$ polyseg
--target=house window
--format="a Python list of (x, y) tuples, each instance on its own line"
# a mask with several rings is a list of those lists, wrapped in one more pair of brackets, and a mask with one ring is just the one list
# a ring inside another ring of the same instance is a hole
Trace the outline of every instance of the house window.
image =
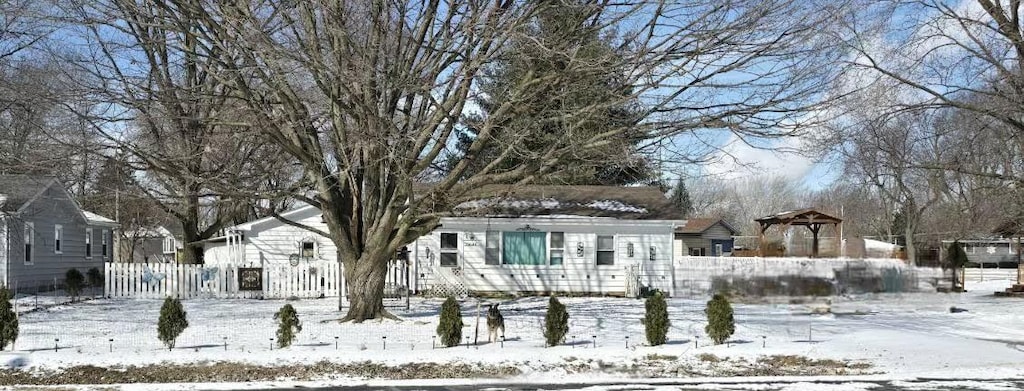
[(545, 265), (547, 253), (546, 249), (547, 233), (543, 232), (520, 232), (503, 232), (502, 237), (504, 246), (502, 251), (504, 263), (514, 265)]
[(175, 252), (175, 239), (172, 237), (165, 237), (163, 244), (163, 253), (167, 254), (171, 254)]
[(63, 226), (58, 224), (54, 226), (54, 254), (61, 254), (62, 252)]
[(704, 248), (690, 248), (690, 255), (693, 256), (705, 256), (706, 254), (706, 249)]
[(564, 232), (551, 232), (550, 235), (550, 256), (549, 254), (550, 265), (562, 265), (564, 260)]
[(500, 233), (496, 231), (487, 231), (485, 235), (485, 264), (490, 265), (500, 265), (501, 247), (501, 240)]
[(723, 245), (721, 244), (715, 244), (714, 247), (714, 255), (717, 256), (723, 256)]
[(92, 228), (85, 228), (85, 258), (92, 258), (92, 237), (93, 232)]
[(615, 252), (614, 247), (614, 236), (610, 236), (599, 235), (597, 238), (596, 257), (597, 265), (614, 265)]
[(34, 257), (34, 223), (30, 222), (26, 222), (24, 225), (24, 244), (25, 248), (24, 255), (24, 264), (29, 265), (33, 263)]
[(109, 235), (107, 230), (102, 230), (101, 233), (101, 256), (105, 259), (106, 259), (108, 254), (107, 250), (108, 242), (108, 235)]
[(441, 233), (440, 236), (441, 243), (440, 262), (441, 266), (458, 266), (458, 235), (455, 233)]
[(315, 257), (315, 242), (311, 240), (306, 240), (301, 243), (301, 247), (300, 252), (301, 257), (305, 259), (311, 259)]

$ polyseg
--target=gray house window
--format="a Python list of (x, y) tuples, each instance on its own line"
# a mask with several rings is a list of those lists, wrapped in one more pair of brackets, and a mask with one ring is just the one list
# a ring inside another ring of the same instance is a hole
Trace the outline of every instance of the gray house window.
[(86, 228), (85, 233), (85, 258), (92, 258), (92, 240), (93, 232), (92, 228)]
[(106, 258), (108, 254), (107, 250), (108, 236), (109, 235), (107, 230), (102, 230), (101, 235), (101, 255), (105, 258)]
[(564, 258), (564, 232), (550, 232), (550, 252), (549, 259), (550, 265), (562, 265)]
[(62, 225), (57, 224), (54, 228), (54, 251), (57, 255), (62, 253), (62, 249), (63, 229)]
[(486, 231), (485, 236), (485, 264), (490, 265), (499, 265), (500, 261), (501, 247), (500, 232), (496, 231)]
[(614, 245), (614, 236), (597, 235), (596, 262), (597, 265), (614, 265), (615, 252)]
[(29, 265), (33, 264), (34, 256), (34, 223), (30, 222), (26, 222), (24, 225), (24, 245), (25, 249), (24, 254), (24, 264)]

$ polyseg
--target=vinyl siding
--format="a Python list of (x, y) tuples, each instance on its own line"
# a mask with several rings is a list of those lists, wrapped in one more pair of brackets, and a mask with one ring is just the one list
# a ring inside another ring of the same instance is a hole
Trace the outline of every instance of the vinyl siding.
[[(490, 219), (482, 218), (475, 222), (442, 222), (442, 227), (416, 241), (418, 289), (424, 289), (447, 278), (460, 280), (469, 290), (485, 292), (561, 292), (603, 294), (621, 294), (625, 291), (628, 269), (636, 267), (642, 283), (669, 291), (671, 287), (672, 226), (668, 223), (658, 226), (619, 220), (611, 220), (588, 224), (566, 224), (563, 219)], [(565, 252), (563, 265), (486, 265), (484, 255), (486, 230), (508, 232), (523, 228), (525, 224), (542, 232), (565, 232)], [(440, 251), (440, 235), (443, 231), (459, 233), (459, 269), (440, 266), (438, 255)], [(615, 265), (596, 265), (596, 248), (598, 235), (611, 235), (615, 237)], [(634, 257), (628, 257), (627, 249), (630, 242), (634, 243)], [(576, 251), (578, 243), (583, 243), (584, 250), (581, 257)], [(654, 261), (650, 260), (650, 246), (655, 246)], [(425, 256), (428, 248), (433, 257)], [(471, 241), (469, 234), (477, 239)]]
[[(111, 259), (113, 246), (111, 227), (93, 227), (93, 242), (95, 247), (91, 259), (85, 258), (85, 238), (87, 223), (79, 212), (75, 203), (70, 200), (65, 192), (54, 184), (16, 217), (11, 218), (10, 230), (11, 234), (9, 272), (8, 284), (13, 287), (17, 286), (19, 290), (41, 288), (53, 289), (54, 283), (62, 284), (66, 271), (74, 267), (84, 274), (91, 268), (103, 269), (104, 258), (101, 254), (101, 231), (107, 230), (107, 260)], [(33, 222), (34, 228), (33, 264), (28, 265), (24, 263), (24, 222)], [(63, 226), (62, 252), (58, 254), (54, 250), (54, 233), (56, 224)]]
[[(244, 250), (244, 264), (258, 266), (284, 265), (288, 263), (290, 255), (299, 253), (301, 242), (305, 240), (312, 240), (315, 244), (316, 253), (315, 260), (337, 260), (336, 248), (331, 240), (313, 232), (276, 221), (270, 221), (245, 233)], [(205, 246), (204, 263), (209, 264), (222, 264), (230, 262), (227, 243), (219, 242)], [(315, 228), (327, 231), (326, 224), (321, 221), (321, 216), (318, 210), (310, 208), (306, 214), (294, 217), (297, 222)]]

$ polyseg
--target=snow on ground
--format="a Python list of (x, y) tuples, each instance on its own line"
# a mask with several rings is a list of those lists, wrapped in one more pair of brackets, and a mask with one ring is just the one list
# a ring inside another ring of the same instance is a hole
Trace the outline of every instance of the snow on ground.
[[(175, 362), (232, 361), (261, 364), (308, 363), (324, 360), (343, 362), (374, 361), (388, 364), (434, 362), (518, 363), (526, 380), (544, 382), (595, 381), (624, 375), (561, 372), (556, 366), (574, 360), (624, 364), (657, 354), (698, 363), (698, 354), (709, 353), (722, 357), (748, 358), (781, 354), (869, 362), (877, 374), (860, 379), (911, 379), (921, 377), (983, 379), (1024, 377), (1024, 299), (992, 297), (992, 292), (1010, 285), (1006, 280), (973, 284), (973, 291), (962, 294), (929, 293), (864, 295), (832, 298), (831, 313), (812, 315), (825, 306), (823, 298), (811, 304), (788, 304), (788, 299), (777, 299), (777, 304), (735, 304), (737, 328), (731, 345), (712, 346), (703, 332), (705, 298), (669, 299), (671, 326), (667, 346), (645, 347), (642, 323), (643, 301), (617, 298), (562, 298), (570, 313), (570, 330), (566, 346), (544, 349), (541, 331), (547, 298), (522, 298), (502, 303), (506, 324), (505, 343), (487, 343), (486, 319), (481, 318), (479, 346), (445, 348), (431, 347), (441, 299), (414, 298), (407, 312), (399, 301), (388, 301), (389, 308), (405, 321), (369, 321), (362, 324), (338, 324), (337, 299), (292, 301), (304, 323), (296, 345), (286, 349), (271, 348), (275, 327), (272, 316), (285, 301), (237, 300), (185, 300), (190, 326), (178, 340), (176, 349), (169, 351), (156, 339), (156, 324), (161, 300), (104, 299), (57, 306), (23, 314), (15, 352), (4, 352), (4, 362), (20, 357), (29, 368), (51, 369), (84, 364), (106, 366)], [(464, 336), (474, 336), (476, 300), (463, 301)], [(951, 305), (969, 310), (962, 313), (949, 313)]]

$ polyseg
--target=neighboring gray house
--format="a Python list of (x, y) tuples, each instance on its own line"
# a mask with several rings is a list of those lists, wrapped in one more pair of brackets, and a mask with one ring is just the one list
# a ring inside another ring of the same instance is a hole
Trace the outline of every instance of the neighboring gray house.
[(150, 228), (141, 227), (131, 231), (123, 232), (120, 251), (116, 262), (141, 263), (167, 263), (176, 262), (178, 253), (183, 250), (182, 234), (180, 229), (172, 231), (174, 224), (169, 224)]
[(68, 269), (75, 268), (84, 274), (91, 268), (104, 269), (103, 263), (113, 258), (114, 231), (117, 227), (117, 222), (82, 210), (62, 185), (53, 177), (14, 175), (0, 175), (0, 285), (23, 291), (51, 288), (56, 284), (61, 284)]
[(687, 220), (685, 225), (675, 229), (675, 249), (677, 256), (724, 256), (732, 253), (734, 241), (733, 236), (738, 232), (723, 220), (707, 218), (695, 218)]

